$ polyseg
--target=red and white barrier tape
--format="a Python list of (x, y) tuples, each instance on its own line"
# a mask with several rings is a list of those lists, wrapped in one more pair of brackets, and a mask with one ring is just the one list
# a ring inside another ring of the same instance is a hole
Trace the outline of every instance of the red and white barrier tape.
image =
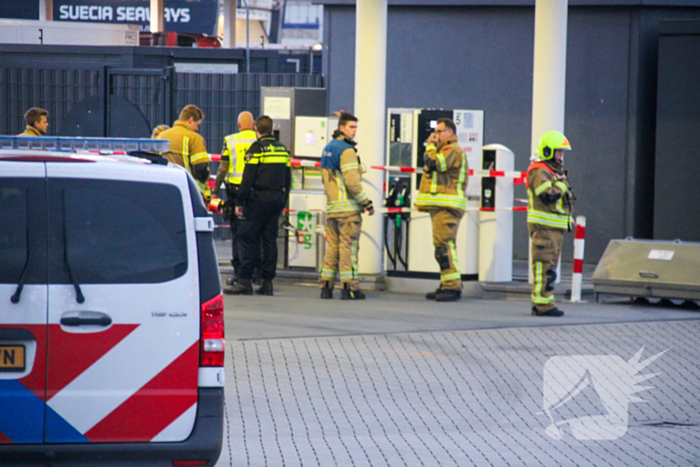
[(582, 277), (583, 267), (586, 218), (583, 216), (578, 216), (576, 219), (574, 246), (574, 263), (572, 279), (572, 283), (571, 302), (581, 302)]
[[(511, 171), (483, 170), (479, 170), (469, 169), (469, 177), (479, 176), (480, 177), (513, 177), (515, 184), (521, 184), (525, 183), (525, 179), (527, 176), (527, 172)], [(401, 166), (370, 166), (372, 169), (386, 171), (408, 173), (421, 173), (423, 172), (422, 168), (407, 167)]]
[[(513, 177), (514, 184), (524, 184), (527, 176), (527, 172), (511, 171), (483, 170), (479, 170), (469, 169), (469, 177), (479, 176), (480, 177)], [(407, 173), (422, 173), (422, 168), (407, 167), (401, 166), (370, 166), (370, 168), (378, 170)], [(298, 167), (321, 168), (321, 163), (319, 161), (291, 158), (290, 165), (294, 167)], [(210, 160), (214, 162), (219, 162), (221, 158), (221, 154), (210, 154)]]
[[(497, 208), (479, 207), (467, 208), (466, 211), (470, 211), (493, 212), (502, 210), (519, 211), (526, 211), (528, 210), (527, 206), (514, 206), (516, 207), (504, 208)], [(397, 213), (420, 212), (415, 209), (408, 208), (402, 207), (388, 207), (386, 208), (379, 208), (379, 212), (393, 213)]]

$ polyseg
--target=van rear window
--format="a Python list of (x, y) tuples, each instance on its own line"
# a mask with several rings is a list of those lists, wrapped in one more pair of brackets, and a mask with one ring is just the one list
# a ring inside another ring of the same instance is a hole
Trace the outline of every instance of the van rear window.
[(49, 283), (70, 283), (65, 266), (66, 260), (77, 282), (81, 284), (138, 283), (158, 283), (172, 280), (184, 275), (188, 268), (185, 221), (180, 190), (173, 185), (109, 180), (49, 179)]
[(25, 274), (24, 283), (29, 284), (46, 283), (46, 191), (44, 178), (10, 178), (0, 177), (0, 283), (7, 284), (19, 284), (24, 270)]

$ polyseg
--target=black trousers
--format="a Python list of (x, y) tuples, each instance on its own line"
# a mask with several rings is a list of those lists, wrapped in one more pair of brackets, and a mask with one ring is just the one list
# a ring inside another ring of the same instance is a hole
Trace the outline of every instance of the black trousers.
[(256, 191), (254, 199), (244, 209), (244, 219), (238, 219), (237, 237), (239, 249), (240, 265), (239, 279), (248, 280), (252, 279), (253, 271), (260, 254), (260, 241), (262, 241), (262, 260), (260, 266), (260, 275), (263, 280), (271, 280), (275, 277), (278, 253), (277, 246), (277, 237), (279, 225), (279, 218), (286, 204), (286, 193), (279, 191)]
[[(230, 227), (232, 239), (232, 259), (231, 263), (236, 274), (237, 274), (240, 268), (240, 262), (238, 240), (237, 235), (238, 219), (234, 212), (230, 219)], [(226, 187), (227, 201), (231, 206), (235, 205), (236, 195), (238, 191), (239, 185), (235, 185), (226, 183)]]

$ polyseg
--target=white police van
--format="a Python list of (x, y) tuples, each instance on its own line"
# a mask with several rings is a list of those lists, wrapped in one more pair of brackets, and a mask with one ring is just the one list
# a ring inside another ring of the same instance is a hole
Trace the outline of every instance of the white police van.
[(41, 151), (1, 150), (0, 155), (0, 465), (149, 465), (178, 466), (215, 465), (221, 449), (223, 421), (224, 349), (223, 303), (212, 235), (213, 225), (195, 183), (186, 171), (138, 159), (64, 154)]

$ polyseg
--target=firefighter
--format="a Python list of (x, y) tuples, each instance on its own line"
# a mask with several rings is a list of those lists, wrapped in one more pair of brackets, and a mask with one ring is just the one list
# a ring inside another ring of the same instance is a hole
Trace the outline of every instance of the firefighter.
[(49, 124), (47, 120), (49, 112), (43, 109), (35, 107), (31, 108), (25, 113), (24, 118), (26, 123), (26, 127), (25, 131), (17, 135), (20, 137), (42, 137), (46, 135)]
[(158, 135), (164, 131), (169, 129), (172, 128), (168, 125), (164, 124), (160, 124), (154, 128), (151, 137), (151, 139), (157, 139)]
[(246, 158), (246, 154), (251, 145), (257, 140), (257, 135), (254, 129), (254, 118), (250, 112), (245, 111), (238, 114), (237, 125), (239, 132), (226, 136), (224, 141), (219, 168), (216, 176), (216, 180), (212, 195), (212, 201), (218, 200), (220, 187), (225, 180), (227, 199), (223, 207), (224, 219), (229, 220), (232, 238), (232, 259), (231, 263), (234, 269), (234, 276), (229, 286), (235, 282), (240, 268), (240, 258), (238, 253), (239, 245), (237, 239), (237, 217), (235, 213), (235, 200), (241, 184)]
[(333, 135), (333, 139), (323, 150), (321, 163), (322, 177), (327, 198), (327, 208), (326, 233), (328, 241), (319, 280), (321, 291), (320, 295), (322, 299), (332, 299), (336, 271), (339, 269), (340, 281), (342, 285), (341, 299), (346, 300), (366, 299), (365, 295), (359, 288), (358, 254), (362, 220), (361, 213), (367, 211), (370, 216), (374, 214), (373, 204), (364, 191), (361, 183), (362, 173), (360, 161), (355, 148), (356, 144), (354, 140), (359, 120), (351, 113), (342, 113), (339, 118), (338, 128)]
[(224, 292), (239, 295), (251, 295), (253, 291), (251, 281), (256, 260), (260, 255), (260, 242), (262, 238), (262, 261), (260, 265), (262, 284), (255, 292), (260, 295), (273, 295), (273, 280), (276, 273), (278, 220), (287, 202), (291, 186), (290, 156), (286, 148), (272, 136), (273, 122), (269, 116), (261, 116), (256, 120), (255, 129), (258, 139), (250, 147), (246, 155), (246, 161), (241, 183), (236, 195), (235, 210), (238, 220), (237, 232), (239, 245), (240, 269), (237, 283)]
[(193, 176), (204, 199), (209, 200), (211, 193), (208, 183), (210, 175), (209, 158), (204, 138), (198, 133), (199, 127), (204, 119), (204, 115), (200, 108), (194, 105), (187, 105), (182, 110), (178, 119), (172, 128), (162, 131), (155, 139), (170, 140), (170, 146), (169, 151), (163, 155), (171, 162), (187, 169)]
[(531, 241), (531, 251), (533, 279), (531, 296), (532, 302), (532, 314), (538, 316), (561, 316), (565, 313), (556, 307), (554, 297), (554, 284), (557, 278), (556, 269), (560, 255), (564, 231), (571, 231), (573, 223), (572, 217), (573, 203), (575, 199), (568, 181), (567, 173), (564, 169), (564, 151), (572, 150), (569, 141), (561, 132), (549, 131), (541, 137), (535, 162), (530, 165), (527, 172), (528, 214), (527, 218), (528, 228)]
[(442, 118), (437, 121), (437, 127), (426, 141), (424, 160), (424, 170), (415, 204), (419, 211), (431, 213), (434, 253), (440, 268), (440, 284), (437, 290), (426, 294), (427, 299), (443, 302), (460, 300), (462, 289), (461, 276), (455, 243), (460, 222), (466, 211), (467, 203), (466, 191), (468, 180), (468, 164), (466, 156), (457, 140), (455, 123), (450, 119)]

